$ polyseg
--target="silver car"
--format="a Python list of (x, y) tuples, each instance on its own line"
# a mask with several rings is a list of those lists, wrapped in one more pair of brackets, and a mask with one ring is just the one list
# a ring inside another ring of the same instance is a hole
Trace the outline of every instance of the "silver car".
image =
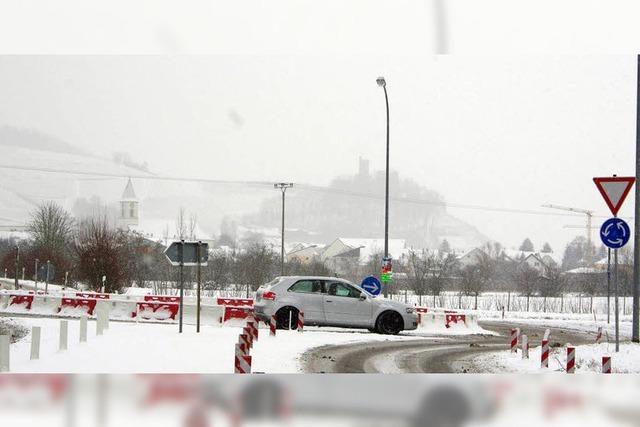
[(365, 328), (383, 334), (396, 334), (403, 330), (413, 330), (417, 328), (418, 320), (414, 308), (406, 304), (371, 295), (358, 286), (343, 279), (333, 277), (293, 276), (283, 276), (275, 279), (259, 288), (256, 293), (254, 307), (256, 316), (267, 323), (275, 313), (278, 329), (296, 329), (298, 313), (304, 312), (304, 325), (333, 326), (355, 328)]

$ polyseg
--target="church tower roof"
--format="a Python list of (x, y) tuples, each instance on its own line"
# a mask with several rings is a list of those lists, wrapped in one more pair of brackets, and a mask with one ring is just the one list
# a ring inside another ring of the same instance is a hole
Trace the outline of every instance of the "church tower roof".
[(121, 201), (137, 201), (137, 197), (134, 191), (132, 183), (131, 178), (129, 178), (128, 181), (121, 198)]

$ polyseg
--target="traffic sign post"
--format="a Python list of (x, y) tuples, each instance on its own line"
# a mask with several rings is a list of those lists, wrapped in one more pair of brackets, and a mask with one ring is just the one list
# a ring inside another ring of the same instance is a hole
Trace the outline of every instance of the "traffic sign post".
[(382, 290), (382, 286), (380, 282), (375, 276), (369, 276), (362, 280), (361, 287), (362, 288), (369, 293), (374, 296), (378, 296)]
[(600, 236), (603, 244), (609, 248), (614, 250), (614, 267), (613, 271), (614, 281), (614, 293), (615, 343), (616, 352), (619, 352), (619, 310), (618, 287), (618, 250), (628, 243), (631, 234), (629, 226), (624, 220), (617, 218), (617, 214), (623, 204), (635, 181), (635, 177), (618, 177), (614, 175), (611, 177), (596, 177), (592, 179), (601, 194), (614, 217), (609, 219), (603, 223), (600, 232)]
[(197, 332), (200, 332), (200, 294), (201, 272), (201, 266), (207, 266), (208, 256), (208, 244), (200, 242), (180, 240), (173, 243), (163, 252), (171, 264), (180, 268), (179, 272), (180, 290), (179, 315), (179, 333), (182, 333), (183, 327), (183, 307), (184, 291), (183, 270), (184, 266), (197, 266), (197, 315), (196, 313)]

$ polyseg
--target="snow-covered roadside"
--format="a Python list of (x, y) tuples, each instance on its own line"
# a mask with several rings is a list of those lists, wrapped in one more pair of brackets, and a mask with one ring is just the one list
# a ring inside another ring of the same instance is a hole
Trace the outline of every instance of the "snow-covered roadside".
[[(203, 327), (201, 334), (196, 334), (194, 326), (185, 326), (183, 335), (178, 334), (178, 325), (146, 324), (136, 324), (120, 322), (110, 322), (110, 329), (101, 336), (96, 336), (95, 322), (89, 322), (88, 343), (79, 343), (79, 320), (69, 320), (69, 349), (64, 352), (57, 351), (60, 320), (40, 318), (21, 318), (15, 320), (28, 327), (42, 326), (40, 360), (29, 361), (31, 334), (11, 346), (11, 372), (119, 373), (232, 373), (235, 347), (241, 328), (233, 327)], [(300, 372), (299, 361), (300, 355), (311, 348), (331, 344), (344, 344), (367, 341), (424, 339), (423, 334), (403, 334), (396, 336), (385, 336), (358, 330), (307, 327), (303, 333), (279, 330), (275, 338), (269, 337), (267, 329), (261, 329), (259, 338), (251, 352), (254, 372), (283, 373)]]
[[(472, 358), (471, 362), (478, 371), (490, 373), (502, 373), (506, 372), (519, 373), (529, 373), (564, 372), (566, 365), (566, 346), (550, 348), (549, 368), (540, 368), (541, 346), (530, 349), (530, 359), (522, 359), (520, 350), (516, 355), (508, 350), (498, 352), (488, 353)], [(640, 373), (640, 344), (636, 343), (625, 342), (620, 344), (620, 351), (615, 353), (615, 344), (609, 343), (592, 344), (575, 346), (576, 350), (576, 373), (601, 373), (602, 356), (611, 356), (612, 373)]]

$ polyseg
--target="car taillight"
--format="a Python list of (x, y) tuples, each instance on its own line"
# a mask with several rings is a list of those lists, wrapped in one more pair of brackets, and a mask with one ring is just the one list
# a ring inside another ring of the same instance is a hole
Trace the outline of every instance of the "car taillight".
[(276, 298), (276, 294), (273, 292), (269, 291), (262, 293), (262, 298), (268, 300), (275, 300)]

